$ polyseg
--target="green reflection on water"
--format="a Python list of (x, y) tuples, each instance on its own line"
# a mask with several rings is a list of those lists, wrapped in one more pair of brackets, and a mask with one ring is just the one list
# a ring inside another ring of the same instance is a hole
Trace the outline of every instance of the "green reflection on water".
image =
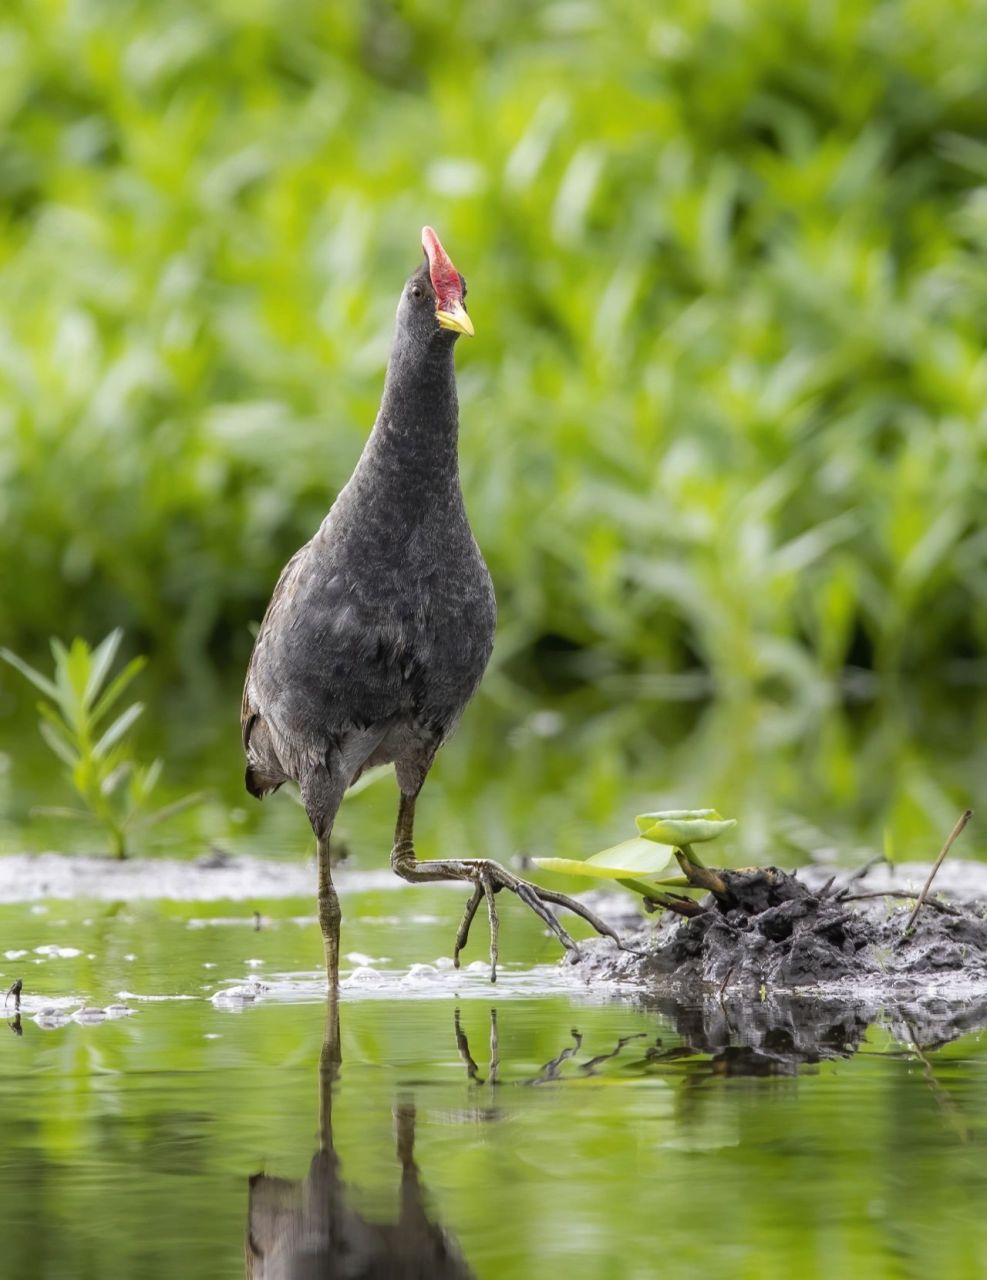
[[(494, 673), (435, 765), (419, 803), (415, 837), (423, 857), (482, 853), (505, 861), (522, 850), (536, 856), (584, 856), (632, 833), (634, 814), (657, 809), (714, 806), (740, 820), (723, 855), (738, 865), (769, 860), (792, 865), (823, 847), (849, 862), (888, 845), (901, 860), (931, 859), (963, 807), (975, 805), (987, 767), (987, 701), (963, 690), (929, 692), (919, 684), (885, 689), (876, 701), (833, 703), (833, 690), (798, 700), (769, 698), (672, 703), (655, 700), (648, 676), (607, 684), (560, 701), (539, 703)], [(208, 786), (213, 799), (194, 814), (154, 832), (151, 850), (196, 855), (212, 844), (231, 851), (295, 858), (312, 847), (304, 812), (284, 792), (258, 805), (242, 789), (242, 758), (235, 716), (240, 691), (161, 691), (143, 726), (145, 752), (163, 755), (171, 794)], [(65, 800), (59, 768), (38, 738), (31, 704), (26, 695), (0, 746), (0, 851), (54, 848), (99, 849), (99, 840), (91, 832), (29, 817), (31, 806)], [(358, 866), (386, 866), (396, 811), (395, 782), (387, 778), (344, 805), (337, 829)], [(976, 823), (964, 836), (960, 857), (987, 857), (987, 838)]]
[[(920, 1057), (897, 1044), (880, 1023), (856, 1040), (842, 1023), (824, 1039), (823, 1061), (795, 1064), (782, 1032), (759, 1037), (760, 1066), (744, 1053), (741, 1011), (712, 1009), (734, 1045), (711, 1044), (698, 1011), (648, 1008), (604, 993), (567, 990), (512, 997), (510, 974), (552, 953), (521, 910), (509, 913), (513, 960), (500, 993), (466, 973), (458, 999), (441, 970), (405, 986), (409, 957), (436, 961), (448, 948), (462, 893), (408, 890), (344, 896), (345, 952), (372, 957), (386, 985), (368, 1000), (357, 984), (345, 987), (340, 1011), (342, 1064), (331, 1097), (331, 1144), (319, 1067), (326, 1012), (317, 988), (318, 940), (314, 925), (294, 922), (308, 903), (120, 906), (50, 903), (42, 914), (25, 907), (0, 908), (3, 948), (28, 954), (1, 963), (5, 987), (17, 972), (26, 978), (22, 1035), (0, 1040), (0, 1100), (5, 1121), (0, 1170), (5, 1277), (243, 1276), (251, 1177), (263, 1173), (286, 1183), (254, 1183), (255, 1244), (266, 1249), (298, 1200), (321, 1146), (339, 1163), (332, 1204), (407, 1256), (414, 1203), (478, 1277), (534, 1277), (554, 1269), (575, 1279), (648, 1276), (976, 1276), (987, 1264), (984, 1047), (977, 1033)], [(30, 1014), (55, 997), (106, 1005), (120, 992), (194, 996), (194, 1000), (128, 1001), (137, 1012), (128, 1019), (42, 1031)], [(238, 1012), (213, 1006), (214, 992), (259, 975), (270, 991)], [(52, 942), (81, 954), (63, 959), (34, 951)], [(270, 921), (259, 933), (252, 928), (255, 905)], [(493, 1009), (498, 1065), (490, 1080)], [(263, 1196), (277, 1187), (280, 1219)], [(398, 1230), (404, 1186), (405, 1232)]]

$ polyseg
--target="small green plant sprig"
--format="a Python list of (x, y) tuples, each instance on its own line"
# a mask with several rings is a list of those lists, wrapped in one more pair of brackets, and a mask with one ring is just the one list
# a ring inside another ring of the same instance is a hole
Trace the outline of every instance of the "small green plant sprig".
[(24, 676), (45, 696), (38, 704), (40, 733), (51, 750), (67, 766), (67, 777), (84, 807), (37, 807), (35, 814), (96, 823), (108, 833), (115, 857), (126, 858), (130, 834), (158, 824), (201, 802), (204, 792), (193, 793), (151, 812), (147, 807), (163, 767), (159, 758), (144, 766), (136, 760), (128, 734), (144, 709), (142, 702), (134, 702), (111, 718), (124, 692), (147, 663), (143, 656), (134, 657), (112, 680), (109, 674), (124, 634), (118, 628), (92, 649), (84, 639), (76, 638), (67, 647), (54, 637), (50, 643), (55, 665), (53, 680), (7, 649), (0, 647), (0, 657)]
[[(674, 899), (665, 891), (672, 889), (677, 891), (716, 890), (724, 884), (717, 875), (705, 868), (692, 846), (713, 841), (737, 825), (735, 819), (724, 819), (714, 809), (665, 811), (640, 815), (635, 819), (639, 835), (602, 851), (584, 860), (550, 857), (533, 859), (534, 864), (545, 870), (562, 874), (609, 879), (643, 896), (650, 907), (675, 907)], [(667, 874), (673, 862), (686, 874), (671, 877)]]

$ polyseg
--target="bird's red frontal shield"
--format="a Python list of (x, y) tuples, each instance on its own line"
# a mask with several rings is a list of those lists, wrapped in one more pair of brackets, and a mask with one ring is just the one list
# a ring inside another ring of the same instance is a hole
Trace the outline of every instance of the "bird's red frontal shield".
[(440, 309), (446, 309), (456, 302), (462, 302), (462, 283), (460, 275), (442, 245), (434, 229), (426, 225), (422, 231), (422, 245), (428, 260), (430, 277)]
[(431, 283), (437, 299), (436, 317), (441, 328), (470, 336), (474, 335), (474, 328), (465, 308), (464, 301), (465, 288), (462, 278), (442, 246), (436, 233), (431, 227), (425, 226), (422, 232), (422, 244), (428, 261)]

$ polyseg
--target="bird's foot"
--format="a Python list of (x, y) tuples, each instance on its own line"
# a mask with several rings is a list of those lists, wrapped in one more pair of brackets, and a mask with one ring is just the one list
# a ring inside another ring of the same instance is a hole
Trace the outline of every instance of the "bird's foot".
[(490, 948), (491, 982), (496, 983), (498, 955), (499, 921), (495, 896), (502, 888), (512, 892), (541, 919), (556, 936), (570, 955), (579, 959), (580, 951), (576, 942), (558, 921), (550, 905), (564, 907), (585, 920), (600, 934), (610, 938), (623, 950), (629, 950), (614, 929), (583, 904), (565, 895), (542, 887), (517, 876), (496, 862), (483, 859), (456, 861), (462, 879), (473, 880), (474, 888), (457, 933), (453, 957), (455, 968), (460, 966), (460, 954), (466, 945), (472, 923), (482, 900), (486, 900), (490, 925)]

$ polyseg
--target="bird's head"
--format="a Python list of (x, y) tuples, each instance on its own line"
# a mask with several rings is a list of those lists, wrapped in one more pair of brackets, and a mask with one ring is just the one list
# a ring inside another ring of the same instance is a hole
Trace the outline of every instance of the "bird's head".
[(422, 232), (422, 243), (426, 261), (408, 278), (398, 309), (398, 325), (410, 332), (424, 345), (440, 334), (448, 333), (451, 339), (460, 334), (474, 335), (474, 328), (465, 307), (466, 283), (451, 261), (434, 230), (426, 225)]

